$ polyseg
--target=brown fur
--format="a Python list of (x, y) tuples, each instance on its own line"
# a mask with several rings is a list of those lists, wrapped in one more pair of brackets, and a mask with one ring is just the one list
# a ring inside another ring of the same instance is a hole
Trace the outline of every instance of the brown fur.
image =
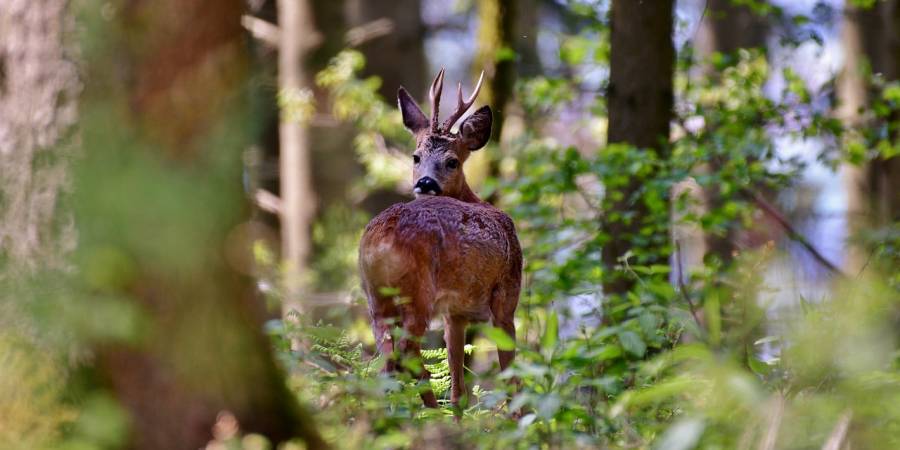
[[(431, 319), (439, 315), (443, 317), (451, 374), (451, 401), (457, 406), (464, 391), (463, 374), (463, 350), (466, 325), (470, 322), (490, 321), (515, 339), (513, 318), (518, 302), (521, 281), (522, 255), (513, 222), (505, 213), (479, 199), (467, 185), (461, 166), (471, 152), (484, 145), (490, 130), (490, 108), (484, 107), (462, 123), (459, 134), (450, 134), (448, 129), (427, 129), (428, 121), (404, 90), (399, 95), (405, 124), (416, 134), (418, 163), (414, 169), (414, 178), (429, 176), (441, 187), (441, 196), (423, 195), (413, 201), (392, 206), (373, 219), (368, 225), (361, 240), (359, 260), (362, 283), (367, 296), (375, 336), (379, 351), (390, 358), (385, 370), (395, 369), (395, 351), (420, 358), (420, 339), (424, 334)], [(501, 369), (508, 367), (514, 356), (514, 351), (498, 351)], [(422, 396), (426, 406), (438, 406), (431, 390), (424, 390)], [(405, 331), (395, 346), (391, 331), (393, 325), (402, 326)], [(417, 375), (426, 382), (430, 375), (423, 367)], [(459, 163), (455, 168), (446, 164), (452, 158)]]

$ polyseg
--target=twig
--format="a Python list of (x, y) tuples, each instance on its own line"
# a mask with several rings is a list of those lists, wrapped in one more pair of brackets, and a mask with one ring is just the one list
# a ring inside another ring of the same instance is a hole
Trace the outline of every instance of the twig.
[(387, 18), (379, 18), (348, 30), (345, 36), (345, 41), (352, 47), (357, 47), (367, 42), (392, 33), (394, 29), (394, 22)]
[(858, 280), (862, 275), (869, 265), (874, 256), (877, 251), (877, 246), (876, 248), (872, 248), (864, 264), (859, 271), (856, 276)]
[(400, 159), (407, 159), (407, 154), (395, 147), (389, 146), (386, 141), (383, 135), (379, 133), (374, 134), (374, 139), (377, 150), (382, 153), (389, 156)]
[(783, 415), (785, 399), (780, 391), (772, 401), (773, 404), (771, 413), (765, 433), (759, 443), (758, 450), (774, 450)]
[(837, 275), (843, 278), (848, 278), (841, 270), (827, 259), (810, 243), (808, 239), (801, 234), (777, 209), (756, 193), (746, 188), (742, 188), (741, 192), (747, 197), (766, 214), (778, 223), (787, 233), (789, 238), (799, 243), (822, 265)]
[(243, 15), (241, 18), (241, 25), (255, 38), (273, 48), (278, 48), (280, 36), (280, 30), (277, 25), (250, 15)]
[(852, 412), (848, 410), (843, 413), (836, 424), (828, 439), (822, 447), (822, 450), (840, 450), (845, 442), (852, 416)]
[(691, 314), (701, 331), (703, 330), (703, 326), (697, 314), (696, 308), (685, 285), (683, 277), (683, 267), (681, 257), (682, 256), (680, 243), (677, 239), (675, 242), (676, 248), (676, 263), (678, 271), (677, 276), (679, 289), (686, 302), (688, 303)]
[(262, 210), (276, 215), (281, 213), (282, 207), (282, 200), (276, 195), (268, 191), (259, 188), (254, 195), (254, 199), (256, 203)]

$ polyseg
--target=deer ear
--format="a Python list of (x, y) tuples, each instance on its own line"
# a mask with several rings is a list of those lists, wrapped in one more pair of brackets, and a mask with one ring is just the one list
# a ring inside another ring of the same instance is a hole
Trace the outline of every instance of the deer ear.
[(475, 151), (485, 146), (490, 138), (492, 123), (492, 113), (490, 107), (486, 105), (482, 107), (463, 121), (459, 128), (459, 134), (464, 143), (470, 151)]
[(424, 129), (428, 126), (428, 120), (415, 101), (405, 89), (401, 87), (398, 92), (398, 104), (402, 114), (403, 125), (414, 134)]

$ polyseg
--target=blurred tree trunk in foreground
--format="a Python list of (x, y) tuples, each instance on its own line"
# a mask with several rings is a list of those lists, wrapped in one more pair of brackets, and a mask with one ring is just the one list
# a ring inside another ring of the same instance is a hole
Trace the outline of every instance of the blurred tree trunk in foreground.
[[(670, 0), (657, 0), (638, 2), (627, 0), (614, 0), (611, 9), (611, 37), (610, 78), (608, 90), (609, 127), (608, 144), (622, 143), (643, 149), (653, 149), (661, 159), (665, 159), (673, 104), (673, 81), (675, 53), (672, 41), (674, 1)], [(626, 293), (633, 285), (633, 279), (616, 271), (615, 267), (623, 255), (631, 249), (625, 236), (637, 234), (648, 211), (642, 202), (632, 203), (631, 198), (640, 187), (639, 180), (633, 180), (622, 190), (623, 198), (608, 205), (612, 210), (605, 211), (601, 220), (601, 230), (607, 237), (602, 249), (602, 258), (606, 274), (603, 288), (606, 295)], [(656, 260), (644, 260), (640, 264), (667, 264), (667, 258), (664, 249), (652, 249)], [(627, 223), (623, 218), (628, 216), (633, 216)]]
[[(880, 2), (868, 8), (846, 5), (841, 36), (844, 48), (844, 67), (836, 85), (839, 104), (836, 114), (850, 129), (865, 125), (862, 112), (869, 108), (871, 87), (866, 77), (866, 66), (870, 67), (872, 72), (882, 74), (887, 81), (900, 81), (900, 2), (894, 0)], [(889, 159), (877, 158), (863, 166), (847, 164), (842, 168), (848, 198), (847, 215), (849, 241), (845, 266), (849, 273), (857, 273), (866, 265), (870, 250), (854, 241), (863, 230), (887, 225), (900, 220), (900, 158), (894, 157)], [(900, 134), (900, 130), (890, 130), (893, 140)]]
[(247, 211), (241, 189), (241, 151), (251, 140), (255, 115), (247, 113), (248, 41), (239, 26), (244, 4), (238, 0), (214, 1), (205, 0), (149, 2), (135, 0), (116, 10), (89, 4), (84, 7), (88, 69), (81, 127), (85, 154), (76, 174), (76, 210), (80, 240), (78, 252), (94, 296), (110, 298), (135, 314), (134, 340), (97, 343), (96, 364), (104, 380), (131, 417), (130, 449), (202, 448), (211, 438), (210, 429), (221, 411), (233, 412), (244, 431), (260, 433), (275, 442), (301, 436), (311, 449), (325, 447), (307, 412), (300, 408), (273, 359), (270, 342), (262, 331), (262, 302), (253, 294), (251, 242), (252, 236), (243, 220)]
[(71, 128), (77, 118), (77, 96), (80, 87), (76, 65), (70, 58), (67, 37), (74, 27), (67, 9), (68, 0), (4, 0), (0, 10), (0, 268), (4, 273), (0, 278), (26, 274), (36, 269), (63, 268), (66, 254), (76, 245), (70, 214), (59, 207), (69, 186), (68, 165), (74, 147), (69, 141)]

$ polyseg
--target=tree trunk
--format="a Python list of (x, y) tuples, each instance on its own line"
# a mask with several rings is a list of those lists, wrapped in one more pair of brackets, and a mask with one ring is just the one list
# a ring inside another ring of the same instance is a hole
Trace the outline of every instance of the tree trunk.
[(314, 99), (310, 81), (303, 66), (306, 54), (316, 43), (312, 12), (306, 0), (278, 0), (278, 19), (280, 32), (278, 65), (279, 93), (281, 107), (279, 131), (280, 151), (280, 175), (282, 258), (287, 267), (285, 274), (285, 309), (302, 311), (300, 297), (306, 275), (311, 248), (311, 223), (314, 217), (316, 200), (313, 189), (311, 159), (307, 124), (309, 112), (302, 109), (314, 107)]
[(382, 81), (379, 92), (388, 102), (395, 103), (398, 89), (403, 86), (417, 98), (426, 98), (427, 80), (427, 62), (424, 49), (424, 27), (421, 16), (421, 0), (353, 0), (348, 3), (348, 23), (353, 27), (361, 27), (380, 19), (387, 19), (390, 23), (390, 32), (374, 37), (360, 44), (358, 48), (366, 58), (366, 66), (363, 76), (377, 75)]
[[(479, 102), (491, 106), (493, 117), (490, 141), (499, 147), (509, 104), (511, 100), (516, 80), (516, 64), (514, 40), (518, 9), (517, 0), (485, 0), (477, 3), (478, 21), (477, 50), (473, 63), (473, 75), (475, 80), (484, 70), (486, 79), (479, 96)], [(474, 154), (467, 166), (470, 181), (477, 185), (486, 177), (495, 177), (499, 175), (499, 156), (496, 152), (482, 151)], [(493, 204), (498, 200), (496, 192), (485, 199)]]
[(83, 142), (85, 154), (76, 177), (76, 212), (79, 229), (79, 253), (87, 256), (84, 271), (89, 274), (101, 269), (118, 275), (92, 279), (86, 297), (112, 297), (139, 320), (131, 340), (105, 340), (96, 344), (98, 372), (131, 417), (130, 449), (201, 448), (212, 438), (211, 427), (222, 410), (235, 414), (243, 431), (260, 433), (277, 442), (301, 436), (311, 449), (325, 447), (307, 412), (300, 408), (273, 359), (271, 344), (263, 332), (262, 301), (252, 293), (250, 241), (243, 222), (246, 206), (240, 186), (240, 155), (249, 141), (246, 87), (249, 66), (246, 39), (240, 27), (242, 1), (176, 0), (149, 2), (134, 0), (115, 13), (115, 23), (102, 30), (92, 28), (109, 22), (92, 17), (91, 42), (107, 43), (92, 49), (84, 101)]
[(755, 13), (747, 5), (737, 5), (731, 0), (708, 0), (701, 27), (701, 33), (702, 37), (696, 45), (698, 52), (702, 55), (708, 55), (714, 52), (729, 54), (733, 53), (742, 48), (756, 48), (765, 45), (768, 32), (768, 24), (766, 18)]
[(477, 38), (478, 49), (474, 62), (474, 74), (476, 78), (484, 69), (487, 81), (480, 94), (480, 101), (491, 106), (494, 113), (494, 118), (491, 133), (491, 142), (499, 143), (507, 104), (511, 99), (515, 81), (516, 60), (512, 53), (515, 48), (513, 43), (518, 3), (514, 0), (485, 0), (478, 3), (479, 26)]
[[(860, 8), (847, 4), (845, 8), (841, 34), (844, 50), (844, 65), (836, 84), (836, 92), (839, 104), (835, 111), (836, 116), (852, 129), (863, 125), (861, 112), (869, 105), (868, 81), (864, 75), (864, 64), (880, 63), (880, 56), (873, 60), (868, 57), (875, 49), (871, 47), (878, 41), (881, 28), (877, 8)], [(848, 240), (844, 266), (847, 272), (853, 274), (858, 273), (865, 264), (868, 252), (863, 245), (858, 245), (853, 237), (871, 225), (870, 215), (867, 167), (848, 164), (841, 168), (847, 195), (847, 226)]]
[[(674, 1), (670, 0), (648, 0), (640, 2), (628, 0), (614, 0), (611, 9), (611, 68), (608, 95), (609, 125), (608, 144), (620, 143), (655, 151), (661, 158), (665, 158), (673, 105), (673, 81), (675, 53), (672, 41)], [(640, 187), (639, 182), (633, 181), (623, 191), (623, 200), (610, 202), (601, 222), (601, 230), (608, 238), (603, 247), (602, 258), (607, 276), (603, 286), (605, 294), (621, 294), (629, 290), (635, 282), (629, 277), (620, 275), (615, 269), (620, 257), (630, 250), (629, 236), (636, 235), (647, 212), (642, 202), (630, 202), (631, 198)], [(640, 263), (667, 263), (666, 249), (655, 248), (650, 252), (658, 256)], [(635, 216), (628, 222), (610, 218), (613, 212)]]
[[(842, 33), (845, 60), (843, 70), (836, 86), (839, 103), (836, 115), (852, 128), (865, 125), (859, 113), (869, 106), (869, 86), (863, 74), (864, 65), (868, 63), (874, 73), (880, 73), (889, 81), (900, 80), (900, 9), (896, 0), (877, 3), (869, 8), (862, 8), (851, 5), (846, 5)], [(900, 158), (895, 157), (890, 159), (877, 158), (863, 167), (847, 164), (842, 168), (848, 200), (847, 211), (848, 241), (845, 267), (849, 273), (858, 273), (866, 264), (870, 250), (855, 240), (861, 232), (874, 226), (884, 226), (900, 220)], [(897, 135), (898, 130), (892, 130), (893, 137)]]
[[(900, 221), (900, 157), (895, 156), (889, 159), (879, 158), (872, 162), (871, 170), (873, 209), (876, 223), (882, 226)], [(882, 26), (884, 33), (880, 41), (884, 47), (882, 56), (885, 76), (888, 81), (900, 81), (900, 0), (889, 0), (878, 4), (883, 10), (882, 16), (885, 21)], [(900, 136), (900, 130), (893, 128), (891, 138), (896, 141)], [(896, 114), (892, 121), (899, 120)]]
[(65, 257), (75, 244), (70, 213), (59, 208), (69, 184), (68, 165), (73, 147), (67, 138), (77, 118), (77, 96), (80, 88), (77, 67), (70, 57), (71, 49), (66, 40), (74, 25), (65, 0), (5, 0), (0, 8), (0, 271), (0, 278), (20, 276), (38, 269), (62, 268), (65, 264)]
[[(697, 49), (700, 56), (705, 57), (715, 52), (731, 55), (743, 48), (757, 48), (765, 46), (768, 30), (766, 19), (753, 12), (747, 5), (735, 5), (732, 0), (709, 0), (701, 28), (702, 37), (697, 44)], [(727, 263), (731, 261), (736, 250), (736, 224), (728, 224), (723, 234), (707, 233), (705, 245), (708, 253), (714, 255), (720, 262)], [(710, 209), (720, 209), (725, 201), (716, 185), (705, 189), (706, 200)], [(714, 162), (706, 169), (714, 173), (719, 170), (718, 163)]]

